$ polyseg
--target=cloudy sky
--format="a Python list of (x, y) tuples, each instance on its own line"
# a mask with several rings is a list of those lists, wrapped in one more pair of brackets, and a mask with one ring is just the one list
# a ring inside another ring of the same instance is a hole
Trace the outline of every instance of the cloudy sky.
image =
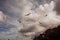
[[(21, 39), (21, 40), (25, 40), (26, 38), (20, 34), (18, 33), (18, 30), (20, 30), (22, 28), (22, 24), (20, 23), (20, 20), (23, 18), (21, 17), (22, 16), (22, 13), (24, 14), (26, 12), (26, 13), (29, 13), (28, 11), (30, 11), (30, 9), (33, 10), (33, 11), (31, 11), (31, 13), (35, 13), (34, 11), (39, 10), (38, 6), (39, 7), (39, 5), (41, 5), (41, 4), (43, 5), (43, 4), (48, 3), (49, 4), (52, 0), (0, 0), (0, 39), (6, 38), (5, 39), (13, 39), (13, 38), (20, 37), (17, 40)], [(53, 6), (49, 8), (52, 8)], [(33, 14), (35, 16), (35, 14)], [(17, 36), (18, 34), (19, 36)], [(27, 40), (28, 40), (28, 37)], [(53, 3), (52, 4), (53, 4)], [(27, 12), (26, 11), (27, 11)], [(38, 11), (37, 12), (38, 12)], [(49, 14), (50, 15), (50, 14)]]
[[(21, 39), (21, 40), (23, 40), (23, 38), (24, 38), (24, 40), (25, 40), (26, 38), (22, 36), (20, 34), (18, 34), (18, 30), (20, 30), (20, 28), (22, 27), (21, 24), (19, 23), (20, 17), (23, 8), (22, 0), (0, 0), (0, 39), (5, 40), (5, 39), (11, 39), (12, 40), (12, 39), (15, 39), (17, 37), (17, 35), (19, 35), (18, 39), (17, 40)], [(27, 39), (28, 39), (28, 38)]]
[[(16, 36), (16, 32), (18, 28), (19, 26), (20, 28), (20, 23), (18, 21), (18, 17), (20, 13), (20, 9), (14, 7), (16, 6), (14, 0), (0, 0), (0, 39), (5, 38), (10, 38), (11, 36), (11, 38), (15, 36)], [(15, 10), (18, 9), (17, 11)], [(15, 13), (15, 11), (16, 11), (16, 12)]]

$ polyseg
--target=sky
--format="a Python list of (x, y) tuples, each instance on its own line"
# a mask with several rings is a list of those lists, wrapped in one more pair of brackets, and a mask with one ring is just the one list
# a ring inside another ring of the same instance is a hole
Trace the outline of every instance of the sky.
[[(16, 39), (19, 40), (20, 38), (21, 40), (25, 40), (26, 39), (26, 40), (29, 40), (30, 39), (31, 40), (31, 38), (30, 37), (26, 37), (22, 35), (23, 33), (24, 35), (32, 36), (33, 35), (33, 36), (36, 35), (37, 33), (39, 34), (45, 31), (44, 30), (48, 29), (48, 28), (52, 28), (60, 24), (60, 21), (59, 21), (60, 19), (59, 19), (59, 16), (57, 16), (55, 11), (53, 11), (53, 9), (55, 5), (54, 5), (54, 1), (51, 0), (0, 0), (0, 39), (3, 39), (4, 40), (4, 39), (10, 39), (13, 40), (13, 39), (16, 40)], [(38, 22), (40, 21), (43, 24), (41, 25), (39, 27)], [(21, 32), (23, 32), (21, 35), (19, 31), (22, 29), (22, 31)], [(46, 17), (44, 15), (47, 14), (48, 16)], [(26, 14), (29, 15), (29, 16), (26, 17)], [(27, 30), (32, 32), (27, 32)], [(50, 26), (55, 25), (53, 27)], [(27, 33), (24, 33), (24, 32), (27, 32)], [(32, 28), (32, 30), (30, 28)], [(52, 13), (54, 13), (52, 14)], [(30, 14), (32, 14), (30, 15)], [(28, 20), (26, 21), (26, 20)], [(32, 21), (34, 21), (32, 22)], [(23, 22), (21, 23), (21, 22)], [(32, 25), (34, 25), (32, 26)], [(33, 29), (35, 29), (33, 30)], [(5, 38), (3, 39), (3, 38)], [(32, 19), (32, 20), (31, 19)], [(53, 23), (54, 22), (54, 23)], [(48, 26), (48, 27), (47, 26)]]

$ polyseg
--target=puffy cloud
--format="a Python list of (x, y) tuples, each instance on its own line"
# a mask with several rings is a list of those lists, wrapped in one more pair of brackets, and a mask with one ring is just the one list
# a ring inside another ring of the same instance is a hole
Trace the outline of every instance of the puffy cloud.
[(21, 19), (23, 26), (23, 27), (21, 31), (20, 32), (24, 34), (22, 35), (31, 36), (31, 37), (37, 35), (38, 33), (38, 35), (42, 33), (48, 29), (51, 28), (58, 27), (56, 26), (60, 25), (60, 20), (58, 15), (56, 15), (57, 13), (58, 12), (54, 11), (55, 3), (54, 1), (49, 2), (51, 3), (46, 3), (42, 5), (40, 5), (36, 8), (33, 10), (30, 9), (33, 7), (33, 3), (31, 2), (27, 4), (24, 8), (23, 12), (22, 13), (22, 21)]
[(0, 11), (0, 22), (4, 22), (6, 20), (6, 16), (4, 15), (2, 11)]

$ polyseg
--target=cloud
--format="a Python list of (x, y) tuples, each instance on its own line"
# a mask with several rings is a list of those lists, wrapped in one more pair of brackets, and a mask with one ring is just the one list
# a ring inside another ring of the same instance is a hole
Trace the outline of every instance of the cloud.
[[(51, 3), (46, 3), (41, 5), (37, 5), (39, 6), (37, 7), (33, 10), (32, 9), (31, 11), (32, 7), (36, 6), (33, 4), (35, 3), (33, 3), (29, 1), (26, 3), (29, 3), (25, 5), (24, 8), (23, 12), (22, 13), (22, 18), (21, 23), (22, 21), (23, 26), (22, 30), (20, 30), (21, 33), (26, 36), (32, 36), (30, 37), (35, 36), (38, 34), (39, 35), (48, 29), (58, 27), (56, 26), (60, 25), (60, 20), (58, 15), (55, 14), (57, 14), (55, 10), (54, 12), (55, 2), (53, 1), (49, 2)], [(37, 4), (39, 3), (34, 2)], [(33, 6), (33, 5), (34, 5), (34, 6)]]
[[(46, 3), (46, 2), (44, 3), (44, 0), (42, 2), (40, 2), (41, 0), (39, 0), (37, 1), (37, 0), (6, 0), (6, 1), (2, 1), (2, 5), (0, 6), (0, 9), (1, 11), (0, 11), (0, 22), (1, 24), (0, 24), (0, 38), (5, 38), (7, 39), (10, 38), (13, 39), (16, 38), (18, 40), (21, 38), (21, 40), (24, 40), (27, 39), (28, 40), (29, 38), (25, 37), (27, 35), (27, 36), (29, 36), (29, 37), (32, 36), (32, 37), (38, 34), (39, 35), (44, 32), (46, 30), (50, 28), (53, 28), (57, 26), (60, 24), (60, 20), (58, 15), (56, 15), (56, 11), (53, 11), (55, 4), (54, 4), (55, 2), (54, 1), (51, 1), (51, 2), (50, 1)], [(5, 2), (3, 3), (3, 2)], [(21, 34), (21, 33), (23, 33)], [(22, 34), (24, 34), (22, 35)], [(24, 36), (24, 35), (26, 35)], [(40, 3), (39, 3), (40, 2)]]
[(0, 11), (0, 22), (4, 22), (6, 18), (6, 16), (2, 13), (4, 12)]

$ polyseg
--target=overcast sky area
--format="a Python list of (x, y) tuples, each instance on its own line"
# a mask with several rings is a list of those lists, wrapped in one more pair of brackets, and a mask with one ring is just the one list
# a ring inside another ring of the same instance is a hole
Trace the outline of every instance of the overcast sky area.
[[(3, 39), (3, 38), (8, 39), (9, 38), (9, 39), (15, 37), (16, 36), (16, 32), (18, 27), (20, 27), (20, 23), (18, 22), (18, 16), (20, 16), (20, 8), (15, 3), (16, 3), (16, 0), (0, 0), (0, 39)], [(17, 8), (16, 7), (17, 6)], [(18, 10), (17, 9), (18, 9)], [(17, 10), (17, 11), (16, 10)], [(16, 12), (15, 11), (16, 11)]]
[[(53, 0), (0, 0), (0, 39), (4, 40), (7, 39), (5, 40), (9, 39), (13, 40), (11, 39), (17, 40), (26, 40), (24, 39), (29, 40), (29, 39), (32, 40), (30, 38), (23, 36), (22, 35), (18, 33), (18, 29), (19, 31), (22, 27), (22, 23), (21, 25), (20, 22), (18, 21), (20, 21), (22, 17), (21, 16), (24, 11), (26, 11), (26, 10), (24, 10), (27, 5), (27, 10), (28, 12), (29, 9), (28, 8), (32, 7), (31, 10), (35, 10), (33, 11), (37, 10), (39, 6), (39, 5), (43, 4), (42, 5), (46, 3), (50, 4), (49, 3)], [(32, 12), (34, 13), (36, 12)], [(31, 3), (30, 4), (30, 2), (31, 2)], [(18, 37), (18, 35), (19, 35), (19, 36)], [(18, 39), (16, 39), (16, 38), (17, 38)]]

